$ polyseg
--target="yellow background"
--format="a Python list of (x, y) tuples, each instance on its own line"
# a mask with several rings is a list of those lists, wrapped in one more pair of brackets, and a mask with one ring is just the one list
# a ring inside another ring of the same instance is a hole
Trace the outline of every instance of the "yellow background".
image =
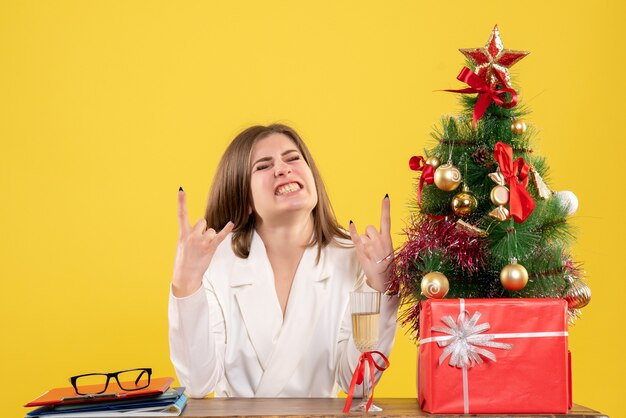
[[(173, 375), (167, 344), (167, 297), (177, 233), (176, 192), (181, 184), (188, 194), (191, 219), (201, 217), (215, 166), (227, 143), (245, 126), (278, 121), (293, 125), (307, 141), (323, 173), (339, 220), (345, 225), (352, 218), (359, 228), (378, 222), (380, 199), (388, 192), (392, 199), (394, 241), (398, 246), (415, 175), (406, 167), (409, 157), (432, 145), (429, 135), (442, 114), (458, 112), (457, 95), (434, 90), (463, 87), (455, 78), (465, 61), (457, 48), (484, 46), (494, 24), (499, 24), (505, 47), (532, 51), (513, 71), (524, 104), (534, 112), (527, 119), (541, 129), (535, 151), (546, 156), (553, 172), (548, 182), (554, 190), (574, 190), (581, 204), (573, 221), (580, 231), (574, 252), (586, 269), (594, 300), (569, 335), (574, 364), (574, 401), (617, 417), (626, 415), (623, 398), (626, 368), (623, 355), (625, 294), (623, 258), (624, 214), (624, 26), (625, 6), (619, 1), (436, 2), (418, 1), (256, 1), (244, 2), (76, 1), (0, 3), (0, 255), (2, 339), (0, 395), (4, 416), (20, 416), (27, 411), (21, 405), (51, 387), (65, 385), (70, 374), (150, 366), (158, 376)], [(377, 396), (415, 397), (415, 348), (400, 329), (389, 368), (377, 390)]]

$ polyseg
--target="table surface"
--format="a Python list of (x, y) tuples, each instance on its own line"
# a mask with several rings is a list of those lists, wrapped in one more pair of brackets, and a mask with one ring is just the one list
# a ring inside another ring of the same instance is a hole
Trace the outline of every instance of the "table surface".
[[(307, 417), (346, 417), (342, 412), (345, 400), (341, 398), (209, 398), (207, 399), (190, 399), (182, 415), (184, 417)], [(375, 404), (382, 408), (382, 412), (371, 413), (367, 414), (378, 418), (389, 417), (458, 417), (478, 416), (476, 415), (435, 415), (427, 413), (421, 411), (416, 398), (375, 398)], [(534, 414), (506, 415), (514, 417), (608, 417), (605, 415), (575, 403), (572, 409), (568, 414)], [(358, 416), (363, 414), (350, 412), (349, 416)], [(482, 415), (480, 416), (496, 416), (505, 417), (505, 415)]]

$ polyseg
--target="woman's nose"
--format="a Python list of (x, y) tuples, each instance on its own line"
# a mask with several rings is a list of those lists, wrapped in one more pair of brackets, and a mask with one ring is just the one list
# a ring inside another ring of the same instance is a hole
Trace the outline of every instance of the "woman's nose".
[(291, 169), (288, 164), (284, 163), (285, 162), (281, 162), (275, 165), (275, 177), (283, 176), (289, 173), (291, 173)]

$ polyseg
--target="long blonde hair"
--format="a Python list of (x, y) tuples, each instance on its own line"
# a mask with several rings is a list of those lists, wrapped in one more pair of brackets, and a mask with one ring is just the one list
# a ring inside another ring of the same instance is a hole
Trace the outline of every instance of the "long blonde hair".
[(256, 142), (274, 133), (283, 134), (290, 138), (297, 148), (310, 168), (316, 185), (318, 201), (312, 212), (314, 223), (314, 233), (309, 246), (318, 245), (318, 259), (322, 248), (339, 238), (350, 238), (337, 222), (321, 176), (307, 147), (295, 130), (288, 126), (281, 124), (272, 124), (268, 126), (257, 125), (250, 127), (239, 133), (227, 148), (222, 157), (218, 166), (209, 195), (205, 216), (208, 226), (219, 231), (231, 220), (235, 225), (231, 245), (236, 255), (242, 258), (248, 258), (251, 241), (255, 226), (255, 216), (249, 212), (249, 208), (253, 207), (250, 186), (252, 148)]

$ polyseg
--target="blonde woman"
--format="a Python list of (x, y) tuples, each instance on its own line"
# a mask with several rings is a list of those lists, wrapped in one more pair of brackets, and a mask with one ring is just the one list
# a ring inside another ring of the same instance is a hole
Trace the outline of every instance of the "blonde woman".
[[(191, 226), (188, 220), (185, 191), (178, 191), (178, 215), (180, 231), (169, 300), (169, 337), (171, 358), (180, 382), (195, 399), (213, 392), (218, 396), (249, 397), (335, 397), (340, 389), (347, 391), (360, 354), (353, 342), (348, 296), (351, 291), (385, 291), (388, 268), (393, 250), (390, 232), (389, 197), (383, 198), (380, 228), (369, 226), (361, 236), (351, 221), (347, 234), (336, 220), (321, 177), (305, 144), (293, 128), (276, 124), (268, 126), (253, 126), (240, 133), (231, 143), (221, 159), (209, 196), (205, 217)], [(382, 296), (378, 351), (388, 355), (394, 342), (398, 298)]]

